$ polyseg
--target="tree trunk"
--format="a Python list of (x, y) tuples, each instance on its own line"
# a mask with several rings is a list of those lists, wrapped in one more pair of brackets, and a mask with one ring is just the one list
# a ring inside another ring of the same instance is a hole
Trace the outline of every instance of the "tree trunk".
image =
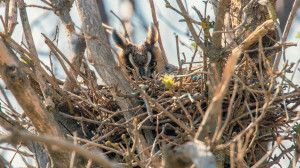
[[(125, 78), (117, 64), (114, 59), (114, 57), (108, 45), (105, 31), (102, 25), (102, 22), (97, 5), (94, 1), (76, 0), (78, 10), (82, 23), (82, 29), (86, 38), (87, 49), (89, 61), (93, 65), (100, 76), (105, 83), (109, 87), (116, 88), (123, 93), (128, 94), (134, 93), (133, 89), (126, 78)], [(132, 108), (138, 106), (139, 104), (136, 98), (125, 98), (114, 95), (120, 107), (124, 110)], [(143, 133), (147, 141), (141, 136), (138, 137), (142, 138), (140, 142), (147, 142), (148, 144), (152, 144), (154, 140), (154, 137), (151, 131), (147, 130), (142, 130)], [(125, 112), (124, 115), (125, 119), (128, 120), (132, 119), (134, 112)], [(97, 37), (95, 39), (91, 39), (92, 35)]]
[[(238, 29), (233, 33), (230, 33), (231, 37), (227, 39), (227, 43), (231, 43), (240, 44), (259, 26), (263, 24), (268, 19), (269, 15), (267, 7), (256, 2), (249, 6), (247, 13), (246, 23)], [(242, 1), (238, 0), (230, 0), (230, 6), (229, 13), (230, 13), (225, 21), (225, 27), (229, 28), (229, 30), (234, 28), (240, 25), (243, 21), (244, 14), (243, 11), (244, 7), (249, 4), (250, 0), (246, 0)], [(276, 40), (276, 32), (273, 30), (269, 30), (267, 36), (262, 37), (263, 43), (263, 47), (269, 47), (274, 45), (274, 40)], [(256, 147), (254, 152), (255, 154), (255, 159), (257, 160), (261, 159), (264, 155), (265, 151), (258, 147)], [(248, 55), (253, 59), (254, 62), (258, 63), (258, 53), (256, 52)], [(259, 143), (263, 149), (267, 150), (268, 144), (265, 142)], [(247, 48), (248, 50), (254, 48), (258, 48), (258, 41), (251, 46)], [(275, 7), (276, 3), (276, 0), (270, 0), (271, 4)], [(257, 134), (264, 134), (262, 131)]]
[[(18, 61), (12, 51), (10, 51), (3, 41), (4, 40), (0, 39), (0, 73), (1, 77), (5, 83), (7, 88), (11, 91), (26, 114), (30, 119), (36, 130), (42, 135), (51, 135), (55, 137), (62, 138), (64, 137), (64, 133), (62, 132), (58, 124), (54, 119), (53, 115), (47, 110), (38, 97), (32, 88), (25, 74), (22, 69), (19, 65)], [(46, 146), (46, 148), (50, 156), (52, 166), (57, 167), (68, 167), (68, 163), (70, 156), (70, 152), (64, 152), (58, 151)]]

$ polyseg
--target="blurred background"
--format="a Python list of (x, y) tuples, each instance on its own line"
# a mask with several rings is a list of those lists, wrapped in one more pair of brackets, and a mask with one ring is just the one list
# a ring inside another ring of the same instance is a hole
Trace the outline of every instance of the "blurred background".
[[(112, 13), (113, 12), (123, 20), (125, 21), (126, 25), (131, 41), (138, 44), (144, 42), (147, 34), (148, 25), (153, 22), (149, 1), (127, 0), (97, 0), (102, 19), (104, 23), (124, 33), (123, 27), (120, 22)], [(159, 24), (160, 32), (163, 44), (169, 63), (178, 66), (175, 36), (177, 34), (181, 42), (179, 46), (181, 59), (184, 59), (183, 54), (186, 58), (186, 61), (189, 62), (193, 53), (191, 49), (194, 42), (191, 40), (189, 32), (185, 22), (180, 22), (181, 16), (172, 10), (165, 7), (165, 0), (155, 0), (154, 3)], [(45, 45), (43, 36), (40, 34), (43, 33), (52, 40), (58, 31), (58, 37), (56, 43), (60, 50), (67, 56), (69, 55), (69, 47), (64, 29), (59, 18), (51, 11), (36, 7), (28, 7), (27, 11), (34, 39), (40, 58), (46, 65), (50, 65), (49, 56), (49, 48)], [(20, 157), (13, 152), (3, 151), (11, 146), (1, 144), (0, 149), (0, 155), (5, 157), (8, 161), (12, 160), (12, 166), (17, 167), (26, 167), (24, 162), (28, 162), (30, 165), (34, 165), (34, 160)], [(294, 0), (279, 0), (277, 4), (277, 13), (282, 25), (284, 25)], [(205, 3), (201, 0), (185, 0), (184, 2), (190, 16), (196, 20), (200, 20), (192, 7), (194, 6), (204, 14), (205, 10)], [(287, 42), (292, 42), (299, 43), (300, 39), (300, 13), (298, 11), (291, 29)], [(291, 47), (286, 50), (286, 57), (288, 61), (297, 63), (300, 58), (300, 45), (296, 47)], [(50, 55), (53, 62), (53, 67), (56, 77), (61, 79), (65, 78), (62, 68), (55, 58)], [(22, 25), (19, 23), (16, 27), (12, 37), (16, 42), (21, 43), (24, 39), (22, 29)], [(72, 18), (78, 32), (80, 31), (81, 25), (75, 2), (71, 11)], [(40, 6), (48, 6), (38, 0), (24, 0), (27, 5), (32, 4)], [(22, 112), (10, 92), (6, 90), (16, 111)], [(214, 14), (210, 4), (208, 2), (206, 14), (210, 16), (211, 20), (214, 20)], [(298, 70), (294, 76), (293, 81), (300, 85), (300, 70), (298, 66)], [(2, 1), (0, 9), (0, 14), (4, 17), (5, 8)], [(175, 0), (170, 0), (171, 6), (178, 8)], [(114, 46), (109, 32), (107, 36), (111, 45)], [(288, 165), (283, 158), (280, 163), (284, 167)], [(201, 28), (194, 25), (197, 31)], [(1, 87), (5, 84), (0, 80)], [(2, 33), (3, 29), (1, 24), (0, 30)], [(0, 132), (4, 132), (4, 130), (0, 128)], [(283, 142), (288, 146), (289, 142)], [(21, 148), (24, 152), (26, 149)]]

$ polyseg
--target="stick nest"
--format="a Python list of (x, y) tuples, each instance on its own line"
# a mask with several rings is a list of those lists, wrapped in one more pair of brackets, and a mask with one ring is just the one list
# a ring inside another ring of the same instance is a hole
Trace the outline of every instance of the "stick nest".
[[(213, 76), (202, 73), (199, 69), (189, 70), (185, 70), (186, 75), (180, 76), (168, 74), (167, 76), (156, 74), (150, 79), (134, 80), (152, 100), (148, 100), (138, 91), (129, 95), (122, 94), (115, 88), (109, 88), (105, 86), (92, 86), (92, 82), (84, 81), (80, 91), (68, 94), (73, 104), (74, 110), (73, 114), (67, 114), (68, 110), (61, 109), (64, 113), (60, 113), (67, 117), (77, 120), (83, 133), (79, 139), (82, 143), (87, 143), (87, 147), (99, 147), (106, 153), (108, 157), (126, 165), (141, 166), (145, 163), (158, 164), (159, 160), (164, 152), (184, 143), (194, 137), (204, 117), (210, 102), (208, 90), (214, 90), (219, 83)], [(283, 69), (277, 74), (268, 74), (268, 69), (253, 63), (249, 57), (245, 57), (236, 67), (235, 74), (231, 81), (222, 104), (222, 109), (215, 119), (218, 124), (215, 132), (210, 134), (204, 140), (212, 151), (223, 151), (225, 155), (225, 164), (229, 166), (230, 160), (229, 146), (238, 145), (237, 152), (243, 155), (237, 157), (243, 164), (252, 165), (268, 151), (268, 143), (272, 145), (286, 139), (293, 140), (299, 128), (295, 122), (299, 117), (296, 110), (299, 105), (299, 90), (296, 85), (289, 82), (281, 75), (291, 70), (292, 66), (285, 65)], [(117, 95), (125, 98), (138, 97), (140, 105), (127, 110), (121, 110), (114, 98), (112, 91), (117, 91)], [(150, 142), (141, 142), (137, 132), (144, 136), (147, 131), (152, 133), (154, 141)], [(266, 165), (281, 159), (279, 157), (270, 157)], [(124, 113), (133, 113), (133, 117), (126, 122)], [(217, 140), (211, 138), (217, 133), (221, 134), (221, 138)], [(190, 132), (176, 122), (178, 121), (190, 128)], [(164, 110), (168, 111), (177, 121), (165, 114)], [(149, 103), (150, 117), (148, 114), (145, 102)], [(140, 151), (136, 150), (138, 145), (142, 145), (144, 150)], [(143, 160), (145, 155), (150, 155), (151, 160)], [(260, 117), (264, 118), (257, 123), (254, 122)], [(280, 144), (282, 153), (287, 153)], [(273, 80), (281, 78), (281, 83)], [(271, 88), (272, 82), (277, 83)], [(159, 108), (153, 101), (160, 104)], [(264, 61), (262, 65), (267, 65)], [(214, 83), (206, 81), (216, 81)], [(66, 104), (60, 106), (66, 107)]]

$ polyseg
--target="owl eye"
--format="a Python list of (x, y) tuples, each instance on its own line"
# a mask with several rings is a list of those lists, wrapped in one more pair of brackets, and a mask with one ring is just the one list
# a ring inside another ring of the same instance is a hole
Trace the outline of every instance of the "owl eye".
[(156, 61), (153, 61), (152, 67), (154, 67), (158, 64), (157, 63)]

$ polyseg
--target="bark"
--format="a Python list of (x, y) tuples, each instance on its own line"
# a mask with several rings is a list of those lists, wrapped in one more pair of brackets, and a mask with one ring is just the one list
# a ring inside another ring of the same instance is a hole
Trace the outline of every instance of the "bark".
[[(71, 75), (66, 77), (65, 82), (63, 85), (63, 90), (66, 90), (72, 92), (76, 86), (76, 81), (78, 74), (76, 73), (81, 71), (80, 70), (80, 68), (82, 64), (82, 61), (86, 47), (84, 38), (77, 35), (74, 24), (70, 15), (70, 8), (71, 8), (73, 4), (71, 1), (61, 0), (51, 0), (54, 10), (55, 8), (55, 13), (60, 19), (64, 27), (67, 37), (70, 49), (70, 51), (69, 49), (70, 55), (69, 59), (72, 66), (72, 69), (70, 66), (68, 72)], [(84, 135), (78, 123), (74, 120), (66, 118), (60, 115), (55, 115), (55, 120), (60, 122), (63, 126), (62, 129), (63, 129), (67, 132), (78, 132), (78, 137), (83, 137)], [(66, 110), (61, 110), (64, 108), (59, 108), (56, 110), (61, 111), (65, 112), (63, 113), (67, 113), (70, 111)], [(91, 135), (91, 134), (88, 130), (86, 134)], [(65, 104), (61, 106), (66, 106)], [(68, 130), (64, 129), (68, 128)]]
[(8, 34), (10, 35), (12, 34), (14, 30), (16, 25), (17, 25), (17, 0), (10, 0), (9, 3), (9, 13), (7, 22), (4, 22), (8, 24), (7, 27), (8, 25)]
[[(255, 33), (255, 29), (257, 30), (259, 26), (263, 24), (268, 18), (269, 14), (266, 6), (261, 5), (255, 1), (253, 4), (248, 7), (247, 14), (246, 23), (238, 29), (232, 34), (235, 44), (242, 44), (242, 41), (249, 39), (249, 36)], [(234, 28), (241, 24), (243, 20), (244, 15), (243, 11), (244, 7), (252, 0), (239, 1), (241, 0), (231, 0), (230, 3), (229, 15), (229, 19), (225, 22), (225, 26), (228, 27)], [(263, 43), (263, 47), (269, 47), (274, 45), (274, 40), (276, 40), (276, 31), (271, 29), (266, 31), (264, 34), (261, 33)], [(254, 42), (248, 43), (252, 44), (243, 48), (249, 50), (254, 48), (258, 48), (258, 37), (253, 38)], [(255, 159), (258, 160), (266, 153), (260, 148), (257, 148), (255, 152)], [(258, 58), (258, 53), (252, 53), (248, 55), (256, 62)], [(277, 0), (276, 0), (269, 0), (275, 8)], [(262, 147), (267, 150), (267, 143), (261, 143)], [(263, 132), (260, 133), (263, 134)]]
[(214, 64), (217, 71), (215, 73), (215, 70), (210, 66), (210, 72), (214, 74), (217, 73), (216, 75), (219, 76), (223, 75), (222, 74), (222, 70), (224, 66), (224, 59), (226, 56), (225, 54), (221, 54), (223, 53), (222, 46), (222, 33), (218, 33), (218, 31), (220, 31), (224, 30), (224, 21), (225, 15), (227, 11), (227, 7), (229, 2), (229, 0), (220, 0), (219, 3), (217, 12), (217, 16), (215, 22), (214, 31), (212, 37), (212, 49), (210, 52), (206, 53), (208, 57), (210, 60), (210, 65)]
[[(134, 93), (132, 88), (125, 78), (117, 68), (118, 66), (114, 59), (113, 55), (109, 48), (100, 43), (95, 40), (90, 39), (86, 39), (87, 48), (89, 61), (93, 65), (100, 76), (105, 83), (110, 87), (116, 86), (120, 90), (125, 93)], [(104, 42), (107, 42), (105, 32), (101, 24), (102, 24), (101, 20), (100, 15), (95, 5), (97, 5), (92, 1), (87, 1), (89, 2), (78, 0), (76, 4), (82, 21), (82, 28), (86, 36), (95, 35)], [(137, 105), (136, 102), (131, 101), (128, 99), (117, 97), (117, 98), (122, 109), (127, 109), (133, 106)], [(128, 119), (132, 117), (132, 113), (127, 113), (126, 116)]]
[(98, 5), (98, 7), (102, 21), (104, 24), (108, 24), (109, 21), (108, 18), (107, 14), (105, 10), (105, 5), (103, 1), (104, 0), (96, 0), (96, 1)]
[(37, 76), (38, 82), (40, 87), (47, 106), (51, 106), (53, 107), (55, 106), (52, 99), (52, 96), (49, 94), (51, 89), (48, 85), (44, 77), (42, 71), (41, 73), (40, 63), (38, 60), (38, 56), (33, 39), (33, 38), (30, 26), (27, 15), (27, 12), (25, 6), (24, 0), (20, 0), (18, 4), (19, 6), (20, 18), (21, 20), (24, 33), (24, 34), (28, 48), (31, 54), (32, 59), (36, 67), (32, 68), (35, 70), (33, 70), (36, 76)]
[[(47, 167), (47, 164), (50, 163), (50, 159), (48, 156), (48, 154), (44, 146), (40, 144), (35, 142), (31, 142), (27, 143), (28, 142), (22, 142), (31, 152), (35, 154), (36, 165), (38, 165), (38, 167)], [(5, 113), (0, 112), (0, 123), (1, 127), (8, 131), (13, 129), (25, 132), (29, 131), (27, 130), (18, 123), (13, 121), (14, 120), (9, 119), (9, 117), (4, 114)], [(0, 166), (1, 168), (1, 164)]]
[[(247, 20), (246, 18), (247, 23), (235, 32), (234, 34), (237, 44), (239, 44), (247, 37), (260, 25), (266, 21), (268, 16), (269, 16), (267, 8), (265, 6), (261, 5), (256, 2), (254, 2), (250, 7), (247, 12)], [(231, 25), (230, 27), (234, 28), (238, 26), (238, 25), (242, 23), (244, 15), (243, 14), (243, 10), (246, 5), (251, 1), (249, 0), (242, 1), (238, 0), (231, 0), (230, 3), (230, 7), (229, 11), (230, 15), (230, 22), (224, 24), (227, 25)], [(271, 0), (270, 2), (272, 3), (275, 8), (276, 5), (276, 0)]]
[[(82, 146), (79, 146), (68, 141), (63, 140), (56, 137), (50, 136), (38, 136), (31, 133), (25, 132), (27, 133), (16, 131), (12, 131), (6, 136), (0, 138), (0, 143), (7, 142), (12, 143), (12, 144), (16, 142), (16, 140), (21, 140), (27, 142), (35, 141), (36, 142), (40, 142), (50, 146), (55, 146), (55, 148), (59, 148), (61, 150), (74, 151), (72, 152), (78, 153), (77, 154), (90, 159), (103, 167), (108, 168), (118, 168), (122, 167), (122, 166), (115, 162), (110, 160), (106, 157), (104, 153), (96, 151), (84, 149)], [(78, 163), (76, 163), (76, 162), (72, 164), (74, 166), (68, 166), (68, 162), (67, 161), (64, 165), (62, 164), (55, 166), (60, 168), (71, 167), (79, 167)], [(86, 167), (84, 166), (79, 166), (82, 167)]]
[[(30, 119), (36, 130), (42, 135), (50, 135), (54, 137), (59, 137), (63, 139), (64, 135), (59, 127), (58, 123), (55, 121), (53, 116), (45, 107), (40, 100), (31, 86), (24, 72), (20, 67), (18, 61), (12, 51), (10, 51), (1, 38), (0, 43), (0, 74), (7, 88), (11, 91), (18, 102), (26, 114)], [(50, 146), (46, 146), (47, 152), (49, 153), (52, 165), (52, 167), (68, 167), (70, 155), (70, 153), (53, 150)]]
[(287, 20), (289, 16), (289, 14), (291, 10), (295, 0), (278, 0), (276, 4), (276, 12), (278, 17), (280, 21), (280, 27), (282, 31), (284, 30)]
[[(75, 27), (69, 12), (70, 12), (70, 8), (72, 7), (73, 1), (59, 0), (51, 0), (52, 4), (54, 5), (53, 7), (55, 10), (55, 14), (57, 14), (62, 22), (64, 29), (66, 32), (70, 48), (70, 55), (69, 59), (74, 69), (79, 70), (82, 63), (82, 59), (84, 55), (84, 52), (86, 48), (84, 39), (76, 34)], [(69, 91), (73, 91), (74, 87), (76, 87), (76, 83), (75, 81), (78, 75), (72, 68), (69, 68), (69, 74), (71, 74), (71, 77), (67, 76), (65, 82), (63, 86), (63, 89)]]
[[(210, 71), (213, 75), (217, 77), (221, 77), (223, 69), (224, 61), (225, 54), (222, 54), (222, 34), (217, 32), (218, 31), (222, 31), (224, 26), (223, 26), (225, 15), (229, 1), (230, 0), (222, 0), (220, 1), (219, 1), (217, 13), (216, 21), (212, 38), (212, 49), (211, 51), (206, 53), (210, 61), (209, 67)], [(211, 120), (209, 128), (210, 128), (209, 132), (214, 133), (217, 126), (217, 120)], [(210, 88), (209, 95), (209, 99), (212, 99), (214, 95), (214, 91), (210, 91), (212, 90)], [(221, 111), (213, 113), (212, 114), (211, 118), (217, 118), (217, 117), (220, 112)], [(221, 102), (220, 102), (217, 107), (221, 110)], [(216, 71), (212, 68), (212, 64), (216, 65), (215, 66)], [(215, 80), (214, 83), (215, 83), (219, 80)]]
[[(117, 63), (115, 61), (112, 53), (110, 49), (107, 45), (107, 40), (104, 28), (102, 26), (102, 22), (97, 5), (94, 1), (76, 0), (78, 10), (82, 23), (82, 29), (86, 37), (87, 50), (89, 61), (95, 68), (98, 73), (107, 86), (116, 88), (122, 92), (122, 93), (129, 94), (133, 93), (135, 91), (133, 89), (118, 67)], [(138, 106), (139, 104), (136, 98), (128, 98), (118, 97), (114, 95), (119, 105), (123, 110)], [(145, 136), (148, 144), (152, 144), (154, 140), (152, 132), (148, 130), (142, 130)], [(132, 118), (135, 112), (128, 112), (124, 114), (125, 119), (128, 120)], [(92, 37), (90, 36), (95, 36), (103, 42), (101, 43), (88, 37)], [(146, 142), (142, 135), (138, 137), (142, 138), (140, 142)]]
[[(30, 56), (35, 65), (36, 66), (32, 67), (34, 72), (37, 77), (38, 81), (37, 81), (41, 89), (45, 103), (47, 106), (55, 108), (56, 107), (53, 101), (53, 98), (51, 93), (56, 92), (53, 88), (48, 85), (49, 81), (54, 87), (58, 89), (60, 87), (56, 83), (52, 81), (49, 76), (44, 70), (41, 66), (39, 60), (37, 52), (34, 43), (29, 22), (28, 20), (27, 13), (24, 1), (20, 0), (18, 6), (19, 4), (20, 17), (22, 24), (26, 41), (30, 52)], [(50, 119), (50, 123), (46, 116), (43, 120), (45, 122), (49, 122), (50, 126), (48, 125), (44, 128), (51, 130), (51, 125), (52, 125), (58, 133), (47, 133), (47, 135), (52, 135), (57, 137), (64, 138), (64, 136), (69, 130), (65, 130), (64, 127), (70, 128), (74, 128), (74, 123), (76, 126), (76, 122), (64, 122), (67, 124), (73, 123), (71, 126), (66, 125), (58, 124), (59, 120), (61, 120), (59, 115), (53, 110), (53, 114), (51, 115), (52, 119)], [(46, 147), (50, 156), (52, 167), (64, 167), (68, 166), (68, 164), (70, 157), (70, 153), (65, 152), (53, 151), (50, 147)], [(69, 10), (71, 3), (69, 2), (70, 5), (60, 6), (60, 9), (65, 12), (69, 12)], [(38, 125), (34, 125), (40, 134), (44, 134), (43, 130), (39, 130)], [(69, 107), (72, 108), (71, 104), (69, 100), (67, 100)], [(62, 90), (58, 90), (61, 94), (66, 96)], [(84, 166), (84, 164), (83, 163), (76, 165), (79, 167)], [(32, 120), (34, 120), (33, 116), (27, 116)], [(44, 106), (44, 113), (48, 113)], [(15, 95), (16, 98), (20, 95)], [(76, 131), (75, 129), (70, 131)], [(41, 101), (36, 101), (39, 102)]]

